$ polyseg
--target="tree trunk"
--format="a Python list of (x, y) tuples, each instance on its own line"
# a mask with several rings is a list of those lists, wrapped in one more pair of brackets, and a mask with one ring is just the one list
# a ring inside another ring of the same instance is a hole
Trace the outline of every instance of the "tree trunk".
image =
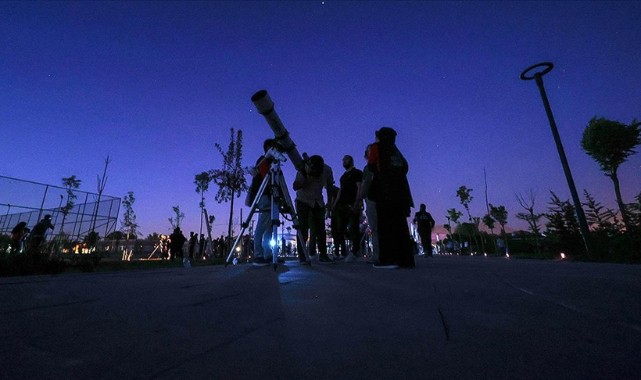
[(234, 204), (235, 192), (236, 191), (232, 190), (231, 195), (231, 199), (230, 212), (228, 226), (228, 234), (227, 238), (228, 244), (228, 248), (231, 248), (232, 234), (232, 226), (233, 214)]
[(618, 177), (616, 169), (609, 175), (612, 180), (614, 184), (616, 198), (626, 231), (630, 231), (630, 227), (629, 220), (625, 206), (622, 199)]

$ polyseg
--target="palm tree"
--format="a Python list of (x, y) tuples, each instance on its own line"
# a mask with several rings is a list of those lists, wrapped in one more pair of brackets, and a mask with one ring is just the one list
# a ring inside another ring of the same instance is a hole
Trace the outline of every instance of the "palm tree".
[(639, 128), (640, 123), (635, 120), (629, 125), (603, 118), (599, 118), (593, 117), (584, 130), (581, 142), (582, 149), (597, 162), (606, 176), (610, 177), (613, 182), (617, 202), (625, 227), (629, 231), (631, 227), (629, 217), (622, 199), (617, 171), (620, 165), (627, 160), (627, 158), (637, 152), (633, 149), (641, 143), (641, 131)]

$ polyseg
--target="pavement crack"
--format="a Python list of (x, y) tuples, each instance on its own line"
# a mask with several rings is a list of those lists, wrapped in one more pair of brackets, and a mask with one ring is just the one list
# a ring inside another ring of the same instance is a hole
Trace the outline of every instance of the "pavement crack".
[(451, 340), (450, 339), (449, 328), (449, 326), (443, 312), (442, 311), (440, 307), (438, 309), (439, 314), (447, 341)]
[(92, 299), (79, 301), (62, 303), (50, 305), (37, 306), (28, 308), (12, 310), (1, 312), (0, 314), (13, 314), (26, 312), (33, 311), (43, 310), (52, 308), (69, 306), (73, 305), (82, 304), (92, 303), (97, 301), (100, 299), (98, 298)]

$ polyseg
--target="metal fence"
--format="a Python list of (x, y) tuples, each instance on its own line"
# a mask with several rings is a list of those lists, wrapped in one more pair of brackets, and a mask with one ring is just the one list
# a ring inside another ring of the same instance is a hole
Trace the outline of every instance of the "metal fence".
[[(121, 199), (117, 197), (83, 191), (75, 189), (69, 190), (63, 187), (3, 176), (0, 176), (0, 234), (10, 234), (12, 229), (20, 222), (26, 222), (28, 228), (32, 229), (46, 214), (50, 215), (55, 230), (48, 232), (48, 240), (64, 235), (69, 241), (81, 241), (87, 234), (93, 230), (102, 238), (108, 235), (116, 230)], [(72, 192), (75, 197), (73, 207), (66, 208), (69, 197), (68, 191)]]

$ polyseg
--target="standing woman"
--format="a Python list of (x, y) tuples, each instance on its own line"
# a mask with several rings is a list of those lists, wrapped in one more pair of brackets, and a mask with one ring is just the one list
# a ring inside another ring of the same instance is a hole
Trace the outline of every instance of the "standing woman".
[(379, 260), (373, 267), (382, 269), (414, 268), (414, 258), (410, 240), (410, 234), (406, 219), (410, 216), (410, 209), (414, 206), (407, 178), (408, 163), (398, 148), (395, 143), (397, 132), (393, 129), (386, 126), (376, 131), (376, 143), (371, 146), (368, 157), (368, 167), (373, 173), (372, 185), (369, 192), (370, 196), (376, 203), (376, 208), (378, 223), (379, 253)]

